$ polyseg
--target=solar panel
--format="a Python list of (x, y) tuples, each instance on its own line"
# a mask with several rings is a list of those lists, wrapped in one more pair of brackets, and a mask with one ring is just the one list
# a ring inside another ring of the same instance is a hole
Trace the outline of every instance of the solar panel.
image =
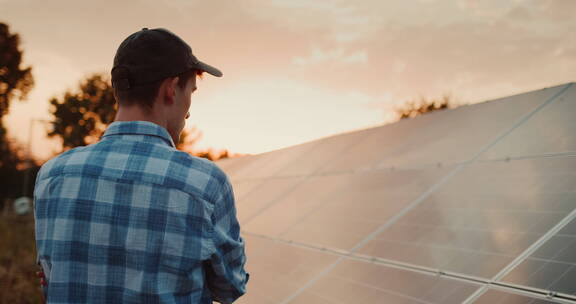
[[(348, 179), (339, 187), (330, 189), (330, 195), (323, 201), (321, 206), (306, 214), (302, 214), (299, 220), (282, 234), (283, 238), (349, 250), (382, 224), (402, 210), (441, 177), (446, 174), (446, 169), (435, 169), (428, 170), (412, 170), (391, 172), (386, 170), (369, 171), (341, 177)], [(289, 201), (285, 201), (286, 209), (290, 206)]]
[(248, 271), (252, 273), (248, 294), (241, 299), (241, 303), (551, 303), (576, 303), (576, 290), (571, 283), (576, 279), (576, 192), (574, 188), (576, 174), (576, 88), (572, 83), (483, 103), (431, 114), (389, 125), (327, 138), (277, 151), (219, 162), (232, 179), (237, 200), (238, 212), (248, 250)]
[(244, 166), (251, 163), (256, 159), (260, 158), (262, 155), (245, 155), (247, 156), (228, 158), (218, 160), (218, 166), (222, 169), (227, 173), (229, 177), (233, 178), (240, 169)]
[(478, 288), (477, 284), (426, 274), (373, 264), (361, 261), (345, 260), (319, 281), (307, 288), (305, 292), (295, 298), (291, 303), (315, 303), (316, 298), (326, 303), (426, 303), (461, 303)]
[(370, 129), (346, 134), (335, 137), (330, 137), (317, 141), (313, 148), (295, 158), (280, 170), (274, 173), (275, 176), (295, 176), (310, 175), (318, 171), (323, 166), (328, 163), (329, 163), (342, 154), (346, 154), (348, 149), (355, 146), (360, 141), (372, 134), (376, 130)]
[(576, 220), (572, 220), (568, 225), (555, 234), (537, 249), (502, 279), (503, 282), (532, 287), (544, 290), (572, 295), (576, 295), (576, 262)]
[(246, 267), (249, 269), (250, 275), (248, 290), (247, 294), (240, 299), (239, 303), (279, 303), (284, 299), (288, 297), (320, 271), (336, 260), (336, 256), (327, 254), (320, 252), (252, 236), (245, 234), (246, 249), (248, 258)]
[(249, 220), (253, 217), (258, 215), (270, 204), (281, 198), (286, 193), (291, 191), (301, 183), (303, 179), (299, 177), (295, 177), (293, 178), (271, 179), (260, 181), (256, 181), (257, 186), (252, 186), (252, 189), (238, 200), (238, 205), (243, 207), (238, 208), (238, 217), (241, 224)]
[(283, 196), (275, 203), (270, 203), (264, 211), (258, 216), (254, 218), (243, 226), (245, 230), (267, 235), (272, 236), (280, 236), (290, 228), (308, 215), (317, 210), (322, 208), (327, 202), (333, 192), (324, 189), (341, 189), (346, 186), (347, 178), (339, 175), (329, 175), (325, 176), (317, 176), (311, 177), (290, 192)]
[(527, 295), (523, 295), (517, 294), (496, 290), (491, 289), (474, 302), (474, 304), (497, 304), (516, 303), (537, 304), (541, 304), (564, 303), (560, 301), (555, 301), (548, 299), (535, 298)]
[[(223, 167), (223, 168), (230, 176), (232, 180), (243, 180), (268, 178), (273, 176), (277, 176), (276, 172), (284, 168), (291, 163), (297, 158), (314, 148), (319, 142), (315, 141), (275, 151), (252, 156), (247, 156), (248, 160), (243, 160), (244, 157), (240, 158), (237, 160), (233, 159), (229, 161), (230, 170), (226, 168), (226, 162)], [(235, 163), (239, 163), (235, 166), (233, 164)]]
[(492, 149), (483, 155), (483, 159), (495, 159), (509, 157), (531, 156), (535, 157), (540, 156), (545, 156), (549, 154), (568, 153), (576, 151), (576, 121), (574, 118), (576, 107), (576, 86), (572, 86), (561, 96), (555, 99), (553, 103), (539, 111), (519, 128), (515, 130), (505, 139)]
[[(468, 166), (457, 174), (415, 208), (404, 216), (395, 224), (377, 236), (358, 252), (366, 254), (490, 279), (550, 229), (576, 206), (565, 204), (566, 200), (573, 202), (576, 197), (576, 193), (569, 193), (573, 188), (568, 184), (562, 189), (556, 183), (575, 177), (576, 163), (572, 158), (534, 159), (484, 163)], [(545, 168), (559, 168), (549, 171)]]
[(368, 169), (382, 167), (411, 167), (423, 165), (433, 165), (463, 162), (471, 159), (484, 147), (494, 141), (497, 136), (513, 127), (515, 123), (525, 115), (535, 110), (546, 101), (552, 99), (565, 89), (564, 85), (509, 97), (471, 106), (465, 106), (439, 113), (433, 113), (412, 119), (381, 127), (344, 153), (323, 168), (322, 172), (354, 171), (360, 169)]

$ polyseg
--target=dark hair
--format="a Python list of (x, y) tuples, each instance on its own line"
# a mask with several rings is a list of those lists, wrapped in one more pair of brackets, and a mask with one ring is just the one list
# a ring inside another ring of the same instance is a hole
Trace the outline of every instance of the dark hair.
[[(132, 105), (137, 104), (141, 106), (145, 109), (151, 110), (161, 84), (166, 79), (163, 79), (158, 81), (132, 87), (126, 90), (119, 90), (114, 87), (114, 95), (119, 105)], [(178, 84), (179, 88), (184, 88), (190, 79), (197, 76), (202, 79), (203, 71), (190, 69), (180, 74), (171, 77), (179, 77)]]

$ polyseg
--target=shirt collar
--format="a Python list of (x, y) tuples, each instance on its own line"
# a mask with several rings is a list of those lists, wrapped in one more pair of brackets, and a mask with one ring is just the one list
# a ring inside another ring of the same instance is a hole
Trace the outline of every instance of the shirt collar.
[(154, 123), (147, 121), (116, 121), (109, 125), (109, 126), (103, 135), (102, 138), (108, 137), (116, 135), (144, 135), (153, 136), (157, 137), (161, 139), (167, 144), (173, 147), (176, 147), (170, 135), (166, 129)]

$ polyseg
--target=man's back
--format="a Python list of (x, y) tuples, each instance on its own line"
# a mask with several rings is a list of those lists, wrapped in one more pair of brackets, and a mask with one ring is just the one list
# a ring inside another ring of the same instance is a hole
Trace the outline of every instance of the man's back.
[(174, 148), (172, 139), (166, 130), (150, 122), (133, 121), (112, 123), (99, 143), (71, 150), (46, 163), (38, 175), (35, 192), (36, 234), (39, 259), (46, 273), (48, 301), (58, 303), (210, 303), (214, 300), (228, 303), (243, 294), (248, 277), (243, 268), (245, 262), (244, 247), (236, 217), (232, 189), (224, 173), (209, 161), (193, 157)]

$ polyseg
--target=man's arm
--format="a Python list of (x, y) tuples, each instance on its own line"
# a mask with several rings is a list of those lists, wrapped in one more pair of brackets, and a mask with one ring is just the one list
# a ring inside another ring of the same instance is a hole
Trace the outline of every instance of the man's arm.
[(244, 242), (240, 235), (240, 229), (236, 214), (235, 202), (231, 185), (226, 178), (219, 198), (215, 203), (214, 210), (212, 215), (213, 231), (212, 239), (214, 247), (214, 250), (209, 259), (205, 264), (208, 285), (213, 296), (213, 300), (222, 303), (231, 303), (246, 292), (246, 286), (249, 276), (244, 270), (244, 266), (246, 259), (244, 248)]

